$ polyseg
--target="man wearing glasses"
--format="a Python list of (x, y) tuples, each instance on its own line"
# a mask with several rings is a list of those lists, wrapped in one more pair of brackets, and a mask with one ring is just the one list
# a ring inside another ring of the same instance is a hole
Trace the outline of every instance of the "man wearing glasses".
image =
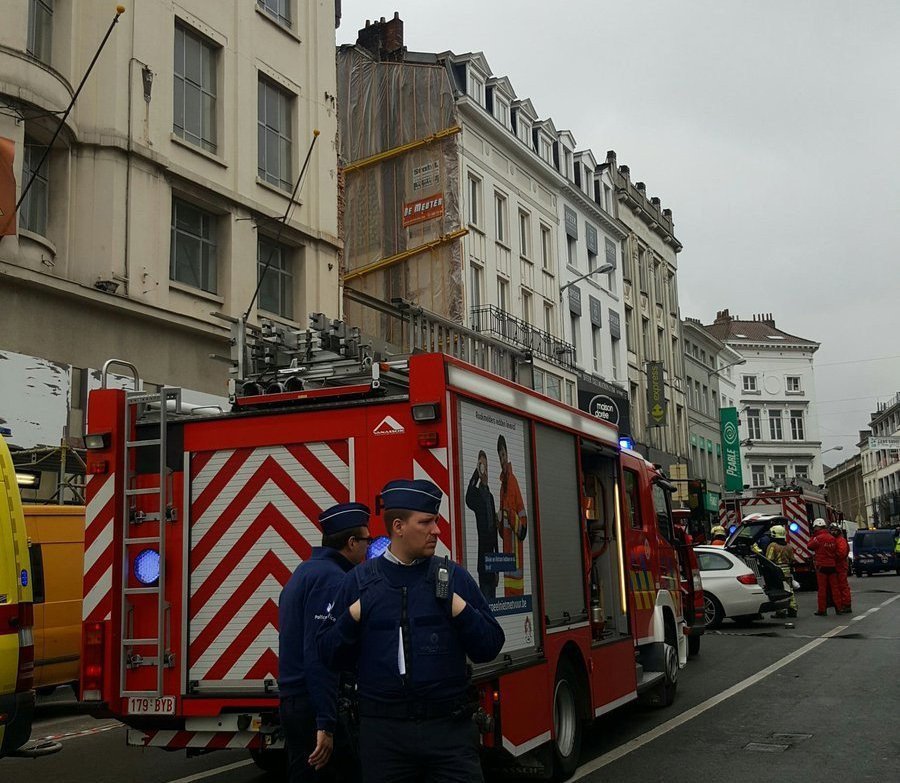
[(327, 766), (332, 754), (337, 717), (339, 674), (326, 668), (320, 660), (316, 646), (316, 635), (319, 627), (330, 615), (334, 600), (345, 574), (364, 560), (371, 538), (368, 527), (370, 512), (368, 507), (359, 503), (342, 503), (323, 511), (319, 517), (323, 546), (312, 549), (311, 557), (297, 568), (282, 591), (279, 604), (279, 669), (280, 715), (288, 756), (288, 780), (292, 782), (333, 780), (333, 765)]

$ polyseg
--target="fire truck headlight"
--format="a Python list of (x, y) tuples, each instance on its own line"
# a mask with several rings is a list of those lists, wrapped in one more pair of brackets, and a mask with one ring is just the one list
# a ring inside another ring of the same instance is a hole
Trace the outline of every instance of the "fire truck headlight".
[(141, 584), (149, 586), (154, 584), (158, 581), (160, 573), (160, 555), (156, 550), (148, 549), (144, 549), (134, 558), (134, 573), (135, 577)]
[(414, 404), (411, 409), (413, 420), (417, 422), (429, 422), (438, 420), (440, 411), (440, 407), (438, 403)]
[(89, 450), (102, 450), (109, 447), (110, 437), (110, 433), (107, 432), (103, 433), (92, 433), (86, 434), (84, 438), (85, 448)]
[(799, 525), (797, 522), (790, 522), (789, 527), (790, 532), (795, 533), (796, 533), (800, 530)]
[(382, 556), (387, 549), (390, 543), (390, 539), (386, 536), (379, 536), (371, 542), (367, 550), (366, 559), (373, 559)]

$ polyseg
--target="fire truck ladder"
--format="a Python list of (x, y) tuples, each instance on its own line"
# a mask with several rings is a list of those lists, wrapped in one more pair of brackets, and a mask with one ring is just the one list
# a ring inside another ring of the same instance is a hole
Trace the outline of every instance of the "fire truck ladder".
[[(164, 388), (157, 392), (126, 391), (124, 431), (127, 435), (124, 447), (125, 477), (122, 516), (123, 531), (121, 556), (123, 580), (121, 622), (120, 692), (123, 696), (158, 697), (163, 696), (163, 678), (165, 669), (174, 666), (174, 656), (167, 648), (169, 602), (165, 601), (164, 588), (166, 581), (166, 527), (174, 518), (174, 509), (170, 503), (166, 466), (166, 433), (169, 414), (181, 414), (181, 388)], [(159, 575), (154, 584), (137, 587), (129, 587), (129, 548), (138, 545), (159, 552)], [(155, 595), (157, 607), (156, 638), (135, 638), (130, 598), (139, 595)], [(135, 487), (137, 450), (147, 448), (158, 448), (158, 487)], [(127, 672), (144, 666), (156, 666), (156, 691), (130, 691), (126, 689)], [(148, 408), (158, 409), (158, 437), (138, 438), (135, 424)], [(138, 509), (136, 497), (154, 495), (158, 498), (158, 512), (145, 512)], [(145, 535), (140, 527), (151, 522), (158, 522), (157, 535)], [(156, 651), (156, 656), (142, 656), (134, 651), (140, 647), (153, 647)]]

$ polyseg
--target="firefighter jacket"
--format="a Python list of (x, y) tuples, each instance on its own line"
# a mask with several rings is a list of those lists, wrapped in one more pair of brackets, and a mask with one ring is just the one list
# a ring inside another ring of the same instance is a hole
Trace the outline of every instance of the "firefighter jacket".
[[(366, 562), (345, 576), (333, 608), (334, 621), (322, 627), (319, 633), (319, 650), (325, 663), (335, 669), (357, 668), (357, 683), (361, 709), (364, 701), (396, 706), (465, 700), (469, 681), (466, 655), (476, 663), (491, 661), (498, 655), (505, 641), (504, 633), (476, 583), (465, 569), (441, 558), (427, 558), (412, 565), (399, 565), (379, 556)], [(449, 569), (447, 598), (436, 597), (437, 573), (442, 566)], [(466, 607), (456, 618), (452, 617), (451, 602), (454, 592), (466, 601)], [(358, 598), (361, 603), (360, 621), (354, 620), (348, 609)]]
[(765, 552), (765, 557), (780, 567), (786, 579), (790, 580), (791, 574), (791, 569), (794, 562), (794, 551), (792, 546), (787, 543), (780, 543), (777, 541), (772, 541), (768, 546)]
[(836, 559), (835, 538), (826, 530), (822, 530), (810, 538), (809, 547), (814, 553), (816, 568), (835, 568), (836, 564)]
[(847, 571), (849, 566), (848, 561), (849, 549), (849, 545), (846, 539), (842, 536), (835, 536), (835, 550), (836, 566), (839, 571)]
[(315, 635), (328, 615), (345, 573), (354, 565), (336, 550), (325, 548), (314, 548), (311, 557), (297, 568), (282, 591), (279, 603), (279, 659), (278, 674), (279, 692), (281, 696), (299, 696), (308, 695), (316, 712), (317, 729), (333, 732), (336, 724), (339, 675), (326, 667), (319, 658)]

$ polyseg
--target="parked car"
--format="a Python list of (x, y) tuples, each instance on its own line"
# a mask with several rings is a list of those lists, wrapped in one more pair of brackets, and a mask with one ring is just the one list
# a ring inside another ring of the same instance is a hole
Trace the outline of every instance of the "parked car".
[(857, 531), (853, 537), (852, 543), (853, 559), (852, 566), (854, 574), (859, 578), (864, 574), (871, 575), (878, 572), (895, 570), (900, 575), (900, 560), (894, 551), (895, 541), (894, 532), (889, 529), (867, 529)]
[(706, 546), (695, 546), (695, 551), (698, 559), (703, 589), (705, 622), (707, 628), (718, 628), (724, 619), (729, 618), (741, 623), (758, 619), (761, 613), (787, 609), (791, 595), (784, 589), (771, 589), (767, 592), (754, 569), (736, 554), (722, 547)]

